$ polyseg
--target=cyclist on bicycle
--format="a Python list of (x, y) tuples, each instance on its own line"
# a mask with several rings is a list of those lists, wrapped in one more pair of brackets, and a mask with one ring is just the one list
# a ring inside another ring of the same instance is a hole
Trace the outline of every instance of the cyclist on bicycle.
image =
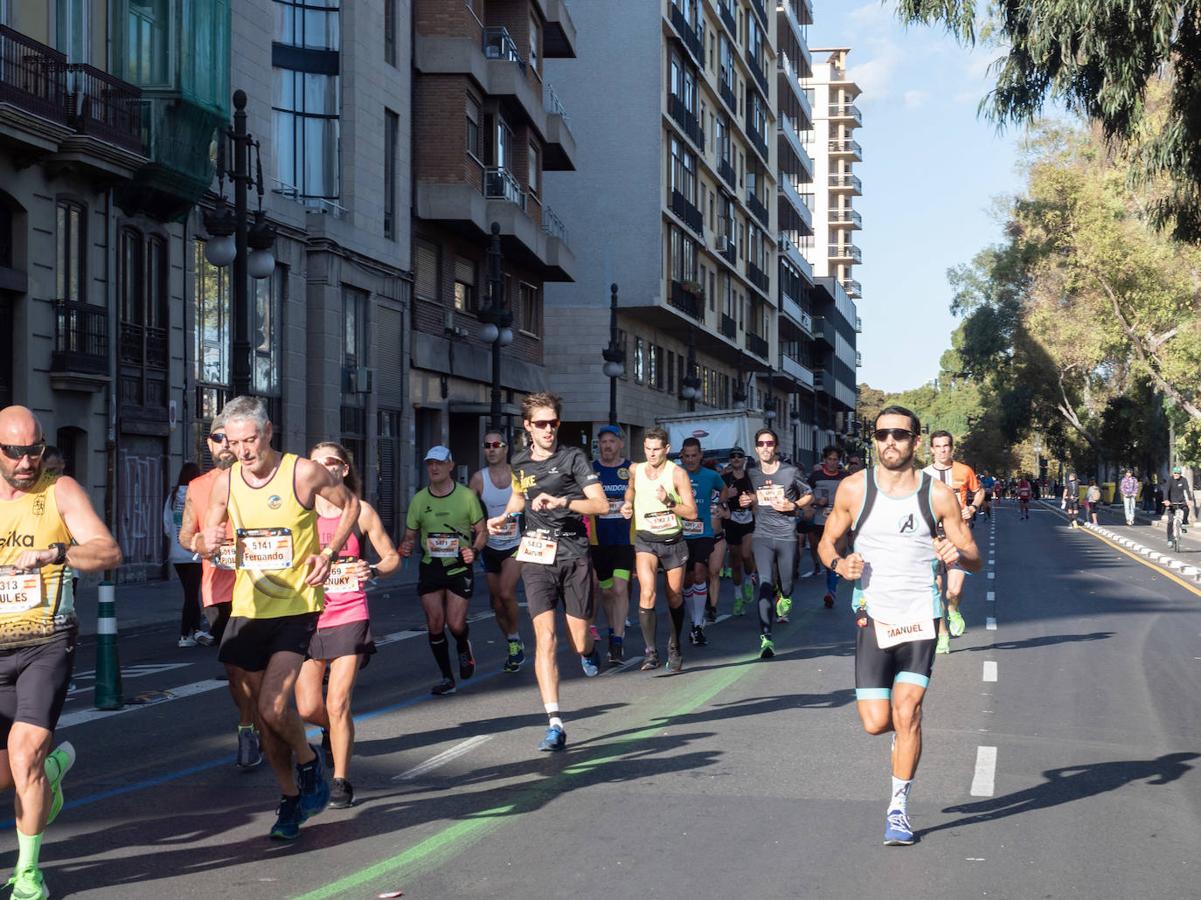
[(1171, 531), (1172, 519), (1171, 513), (1178, 509), (1182, 510), (1183, 516), (1181, 526), (1181, 533), (1187, 533), (1189, 509), (1195, 502), (1191, 487), (1182, 475), (1182, 470), (1180, 466), (1175, 466), (1172, 471), (1172, 475), (1167, 484), (1163, 503), (1169, 514), (1169, 535)]

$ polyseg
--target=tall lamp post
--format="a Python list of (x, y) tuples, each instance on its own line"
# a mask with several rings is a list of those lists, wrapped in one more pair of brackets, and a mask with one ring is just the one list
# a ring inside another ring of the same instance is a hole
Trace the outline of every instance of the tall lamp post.
[(747, 401), (747, 391), (741, 368), (739, 368), (737, 378), (732, 390), (732, 401), (734, 409), (739, 410), (745, 410)]
[[(219, 186), (217, 206), (204, 214), (205, 229), (210, 237), (205, 246), (205, 257), (210, 264), (223, 268), (233, 263), (232, 308), (232, 389), (237, 397), (251, 394), (253, 372), (251, 334), (254, 311), (250, 302), (248, 276), (260, 280), (271, 276), (276, 265), (272, 251), (276, 233), (266, 218), (262, 205), (265, 186), (261, 164), (260, 143), (247, 131), (246, 94), (240, 89), (233, 93), (233, 125), (220, 128), (217, 137), (217, 171)], [(257, 204), (252, 223), (248, 217), (248, 191), (252, 186), (257, 190)], [(234, 208), (230, 209), (224, 197), (224, 181), (227, 177), (233, 182)], [(233, 156), (232, 167), (227, 161), (227, 144)], [(253, 150), (255, 167), (251, 172), (251, 154)]]
[(618, 285), (614, 283), (610, 285), (611, 294), (610, 303), (610, 337), (608, 347), (602, 350), (602, 356), (604, 360), (603, 369), (604, 375), (610, 380), (609, 395), (608, 424), (617, 426), (617, 380), (624, 375), (625, 352), (619, 341), (619, 335), (617, 321), (618, 299)]
[(480, 331), (480, 338), (492, 346), (491, 356), (490, 429), (500, 431), (502, 427), (500, 360), (501, 348), (512, 343), (514, 335), (512, 330), (513, 314), (505, 308), (503, 292), (502, 259), (500, 244), (500, 225), (494, 221), (490, 228), (491, 236), (487, 253), (487, 261), (489, 288), (489, 305), (479, 312), (479, 320), (484, 323)]
[(689, 337), (686, 373), (686, 377), (682, 379), (680, 393), (681, 397), (688, 401), (690, 412), (695, 411), (697, 398), (701, 395), (701, 382), (697, 374), (697, 365), (695, 351), (695, 332), (690, 330)]

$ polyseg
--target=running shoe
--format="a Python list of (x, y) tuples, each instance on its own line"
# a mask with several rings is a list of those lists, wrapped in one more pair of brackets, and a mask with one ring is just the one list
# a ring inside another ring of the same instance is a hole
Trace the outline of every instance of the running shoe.
[(580, 656), (581, 665), (584, 673), (589, 679), (599, 675), (600, 653), (598, 644), (595, 641), (589, 654)]
[(949, 654), (950, 651), (949, 644), (950, 637), (947, 633), (943, 633), (938, 636), (935, 651), (938, 654)]
[(644, 659), (640, 669), (646, 671), (658, 668), (660, 665), (660, 657), (656, 650), (652, 648), (646, 648)]
[(711, 624), (716, 622), (717, 614), (716, 606), (706, 604), (704, 616), (706, 622)]
[(192, 636), (188, 635), (186, 636), (181, 636), (178, 641), (177, 648), (192, 648), (198, 646), (196, 641)]
[(964, 619), (958, 609), (948, 607), (947, 612), (948, 629), (952, 637), (958, 638), (964, 633), (966, 626)]
[(460, 680), (466, 680), (471, 678), (475, 670), (475, 662), (470, 641), (467, 641), (467, 650), (458, 652), (458, 658), (460, 669)]
[(297, 766), (297, 781), (300, 792), (300, 804), (301, 814), (304, 819), (316, 815), (325, 809), (330, 799), (330, 784), (321, 754), (317, 747), (310, 746), (314, 753), (314, 759), (309, 763)]
[(37, 867), (27, 867), (15, 873), (4, 887), (12, 887), (12, 892), (10, 896), (14, 900), (49, 900), (49, 892), (45, 885), (42, 874)]
[(239, 726), (237, 733), (237, 746), (236, 765), (241, 768), (253, 768), (261, 764), (263, 760), (260, 737), (256, 729), (252, 726)]
[(514, 673), (519, 671), (525, 658), (524, 649), (522, 642), (518, 640), (508, 640), (508, 657), (503, 667), (503, 672)]
[(538, 748), (540, 751), (549, 752), (563, 751), (566, 747), (566, 737), (565, 730), (558, 726), (550, 726)]
[(329, 731), (323, 728), (321, 731), (321, 748), (323, 755), (325, 764), (328, 768), (332, 769), (334, 765), (334, 760), (331, 741)]
[(621, 664), (624, 660), (624, 640), (622, 636), (610, 635), (608, 639), (608, 655), (610, 664)]
[(680, 673), (683, 668), (683, 659), (678, 646), (669, 646), (667, 662), (665, 669), (666, 673), (674, 675)]
[(354, 791), (353, 787), (349, 781), (343, 778), (334, 778), (331, 785), (330, 794), (330, 807), (340, 809), (352, 807), (354, 803)]
[(818, 573), (815, 571), (806, 571), (799, 574), (799, 579), (806, 579), (812, 577)]
[(760, 650), (760, 659), (771, 659), (774, 655), (774, 642), (768, 634), (761, 635)]
[(456, 684), (453, 679), (448, 678), (441, 681), (432, 687), (430, 693), (435, 696), (444, 696), (456, 693)]
[(707, 646), (707, 639), (704, 633), (704, 630), (702, 626), (696, 626), (694, 630), (696, 631), (694, 644), (697, 646)]
[(65, 741), (47, 756), (44, 765), (45, 771), (50, 784), (52, 796), (46, 824), (51, 824), (56, 818), (63, 807), (64, 801), (61, 785), (64, 777), (74, 764), (76, 756), (73, 746), (70, 742)]
[(193, 633), (192, 637), (196, 644), (203, 646), (212, 646), (215, 642), (213, 635), (209, 632), (197, 629)]
[(883, 843), (888, 846), (905, 845), (912, 845), (914, 841), (914, 835), (906, 813), (900, 810), (892, 810), (887, 813), (885, 834)]
[(777, 616), (782, 620), (786, 620), (790, 613), (792, 608), (792, 600), (787, 597), (778, 597), (776, 606)]
[(828, 593), (823, 596), (823, 601), (825, 608), (830, 609), (834, 607), (835, 603), (835, 599), (833, 595)]
[(740, 616), (744, 615), (746, 603), (745, 599), (740, 595), (736, 595), (734, 599), (732, 612), (733, 616)]
[(297, 839), (299, 835), (299, 827), (303, 820), (299, 797), (282, 796), (277, 811), (277, 819), (269, 834), (272, 839), (290, 841)]

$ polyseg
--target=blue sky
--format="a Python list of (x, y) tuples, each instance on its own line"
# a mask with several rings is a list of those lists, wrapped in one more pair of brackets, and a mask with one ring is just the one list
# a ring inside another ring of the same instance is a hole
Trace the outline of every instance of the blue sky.
[(893, 0), (814, 0), (815, 20), (809, 31), (810, 47), (851, 47), (848, 63), (851, 76), (864, 91), (857, 101), (865, 126), (856, 133), (865, 158), (855, 169), (864, 182), (863, 196), (855, 201), (865, 225), (856, 238), (865, 259), (854, 275), (864, 288), (859, 307), (864, 329), (858, 345), (864, 359), (858, 380), (891, 392), (918, 386), (938, 375), (938, 362), (958, 321), (949, 313), (950, 292), (946, 269), (969, 261), (979, 250), (1000, 239), (1000, 227), (992, 211), (996, 196), (1016, 193), (1022, 182), (1015, 169), (1020, 133), (1012, 127), (1001, 133), (976, 110), (992, 83), (986, 68), (1001, 50), (987, 47), (968, 52), (942, 30), (918, 25), (907, 29), (896, 20)]

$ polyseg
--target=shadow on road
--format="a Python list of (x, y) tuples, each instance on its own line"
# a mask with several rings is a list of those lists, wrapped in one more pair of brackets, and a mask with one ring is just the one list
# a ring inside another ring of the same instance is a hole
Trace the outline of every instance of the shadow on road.
[(1104, 640), (1114, 636), (1115, 632), (1096, 632), (1087, 634), (1046, 635), (1022, 640), (1000, 641), (985, 645), (968, 648), (970, 652), (990, 652), (994, 650), (1004, 650), (1027, 649), (1066, 643), (1074, 643)]
[(1187, 762), (1201, 758), (1201, 754), (1194, 752), (1178, 752), (1147, 760), (1117, 761), (1068, 767), (1044, 771), (1045, 782), (1004, 796), (948, 807), (943, 812), (965, 814), (961, 818), (923, 830), (925, 834), (972, 824), (997, 820), (1037, 810), (1050, 808), (1116, 790), (1136, 782), (1147, 780), (1147, 785), (1162, 786), (1177, 780), (1194, 767)]

